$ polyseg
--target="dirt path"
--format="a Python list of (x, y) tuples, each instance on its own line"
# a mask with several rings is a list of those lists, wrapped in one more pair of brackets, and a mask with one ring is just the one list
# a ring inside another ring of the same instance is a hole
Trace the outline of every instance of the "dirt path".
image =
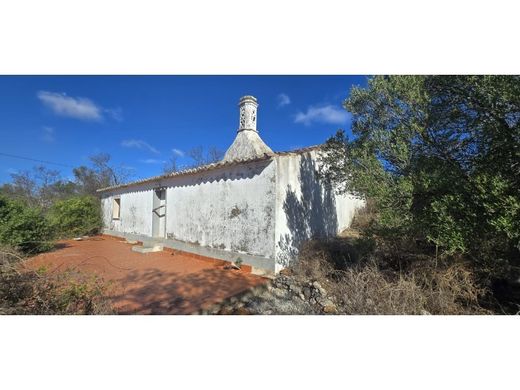
[(182, 252), (159, 252), (144, 254), (133, 252), (130, 245), (118, 239), (104, 236), (96, 236), (83, 241), (69, 241), (59, 242), (57, 250), (34, 257), (30, 262), (33, 267), (46, 266), (50, 271), (57, 272), (71, 268), (82, 272), (97, 274), (108, 286), (108, 294), (117, 312), (124, 314), (190, 314), (206, 308), (255, 286), (266, 283), (266, 279), (241, 271), (224, 269), (224, 262), (197, 258)]

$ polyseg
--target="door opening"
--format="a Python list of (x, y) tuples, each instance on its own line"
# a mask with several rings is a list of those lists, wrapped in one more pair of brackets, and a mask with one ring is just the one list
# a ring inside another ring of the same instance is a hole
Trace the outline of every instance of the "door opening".
[(165, 238), (166, 228), (166, 191), (163, 187), (158, 189), (154, 189), (153, 194), (152, 222), (152, 237)]

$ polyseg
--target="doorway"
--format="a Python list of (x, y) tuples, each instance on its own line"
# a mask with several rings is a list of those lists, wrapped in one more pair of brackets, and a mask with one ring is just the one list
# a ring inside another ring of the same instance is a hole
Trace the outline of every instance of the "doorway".
[(166, 228), (166, 188), (157, 188), (159, 189), (154, 189), (153, 194), (152, 222), (152, 237), (165, 238)]

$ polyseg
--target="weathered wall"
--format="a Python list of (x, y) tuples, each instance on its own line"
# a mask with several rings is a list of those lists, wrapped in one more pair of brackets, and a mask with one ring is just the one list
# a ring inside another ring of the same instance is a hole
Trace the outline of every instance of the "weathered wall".
[(274, 258), (274, 248), (273, 244), (274, 232), (275, 176), (275, 165), (273, 161), (268, 161), (252, 163), (204, 173), (196, 177), (187, 176), (175, 181), (175, 185), (167, 190), (167, 231), (168, 237), (205, 246)]
[(312, 151), (302, 154), (294, 154), (280, 155), (276, 157), (277, 175), (276, 212), (275, 249), (276, 269), (279, 270), (289, 265), (289, 263), (297, 257), (300, 246), (303, 242), (312, 238), (331, 237), (349, 227), (356, 209), (363, 206), (364, 202), (351, 196), (337, 195), (332, 188), (324, 185), (318, 178), (316, 172), (318, 168), (317, 151)]
[[(217, 169), (192, 175), (163, 179), (152, 184), (141, 185), (104, 194), (103, 205), (105, 227), (113, 231), (151, 236), (152, 216), (153, 188), (166, 186), (166, 232), (167, 238), (228, 251), (257, 255), (274, 259), (275, 163), (271, 160), (267, 160)], [(112, 195), (121, 195), (121, 221), (112, 220)]]
[[(318, 165), (316, 151), (300, 154), (277, 155), (274, 159), (221, 168), (195, 174), (159, 180), (151, 184), (143, 184), (104, 193), (103, 208), (105, 227), (116, 232), (152, 236), (153, 188), (166, 187), (166, 238), (191, 244), (198, 247), (206, 247), (236, 253), (244, 253), (276, 260), (276, 271), (284, 268), (297, 256), (300, 245), (310, 238), (333, 236), (350, 226), (355, 210), (363, 205), (363, 201), (350, 196), (339, 195), (319, 181), (315, 172)], [(114, 195), (121, 195), (121, 220), (112, 220), (112, 199)]]
[[(115, 192), (108, 194), (104, 194), (102, 200), (103, 218), (105, 227), (111, 230), (119, 232), (136, 234), (151, 235), (152, 220), (152, 216), (151, 212), (153, 199), (153, 190), (148, 186), (138, 186), (130, 190), (121, 190), (121, 192)], [(121, 201), (120, 220), (112, 220), (112, 195), (116, 195), (121, 197)]]

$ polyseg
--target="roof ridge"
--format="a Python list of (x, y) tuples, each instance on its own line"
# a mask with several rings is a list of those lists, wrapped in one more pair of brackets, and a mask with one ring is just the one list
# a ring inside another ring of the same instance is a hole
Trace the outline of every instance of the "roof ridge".
[(222, 160), (217, 162), (203, 165), (196, 167), (188, 168), (178, 171), (168, 173), (138, 180), (137, 180), (122, 184), (105, 187), (96, 190), (98, 193), (125, 187), (142, 184), (162, 179), (199, 173), (222, 167), (231, 166), (239, 164), (266, 160), (272, 158), (273, 156), (269, 154), (262, 155), (264, 156), (247, 159), (238, 159), (226, 161)]
[(143, 184), (157, 180), (199, 173), (208, 171), (222, 167), (232, 166), (239, 164), (266, 160), (279, 155), (299, 154), (322, 148), (324, 144), (320, 144), (289, 151), (273, 152), (273, 154), (265, 153), (263, 156), (251, 158), (229, 160), (227, 161), (223, 160), (213, 163), (202, 165), (197, 167), (187, 168), (182, 170), (133, 181), (127, 183), (105, 187), (95, 190), (99, 193), (121, 188), (129, 187), (135, 185)]

